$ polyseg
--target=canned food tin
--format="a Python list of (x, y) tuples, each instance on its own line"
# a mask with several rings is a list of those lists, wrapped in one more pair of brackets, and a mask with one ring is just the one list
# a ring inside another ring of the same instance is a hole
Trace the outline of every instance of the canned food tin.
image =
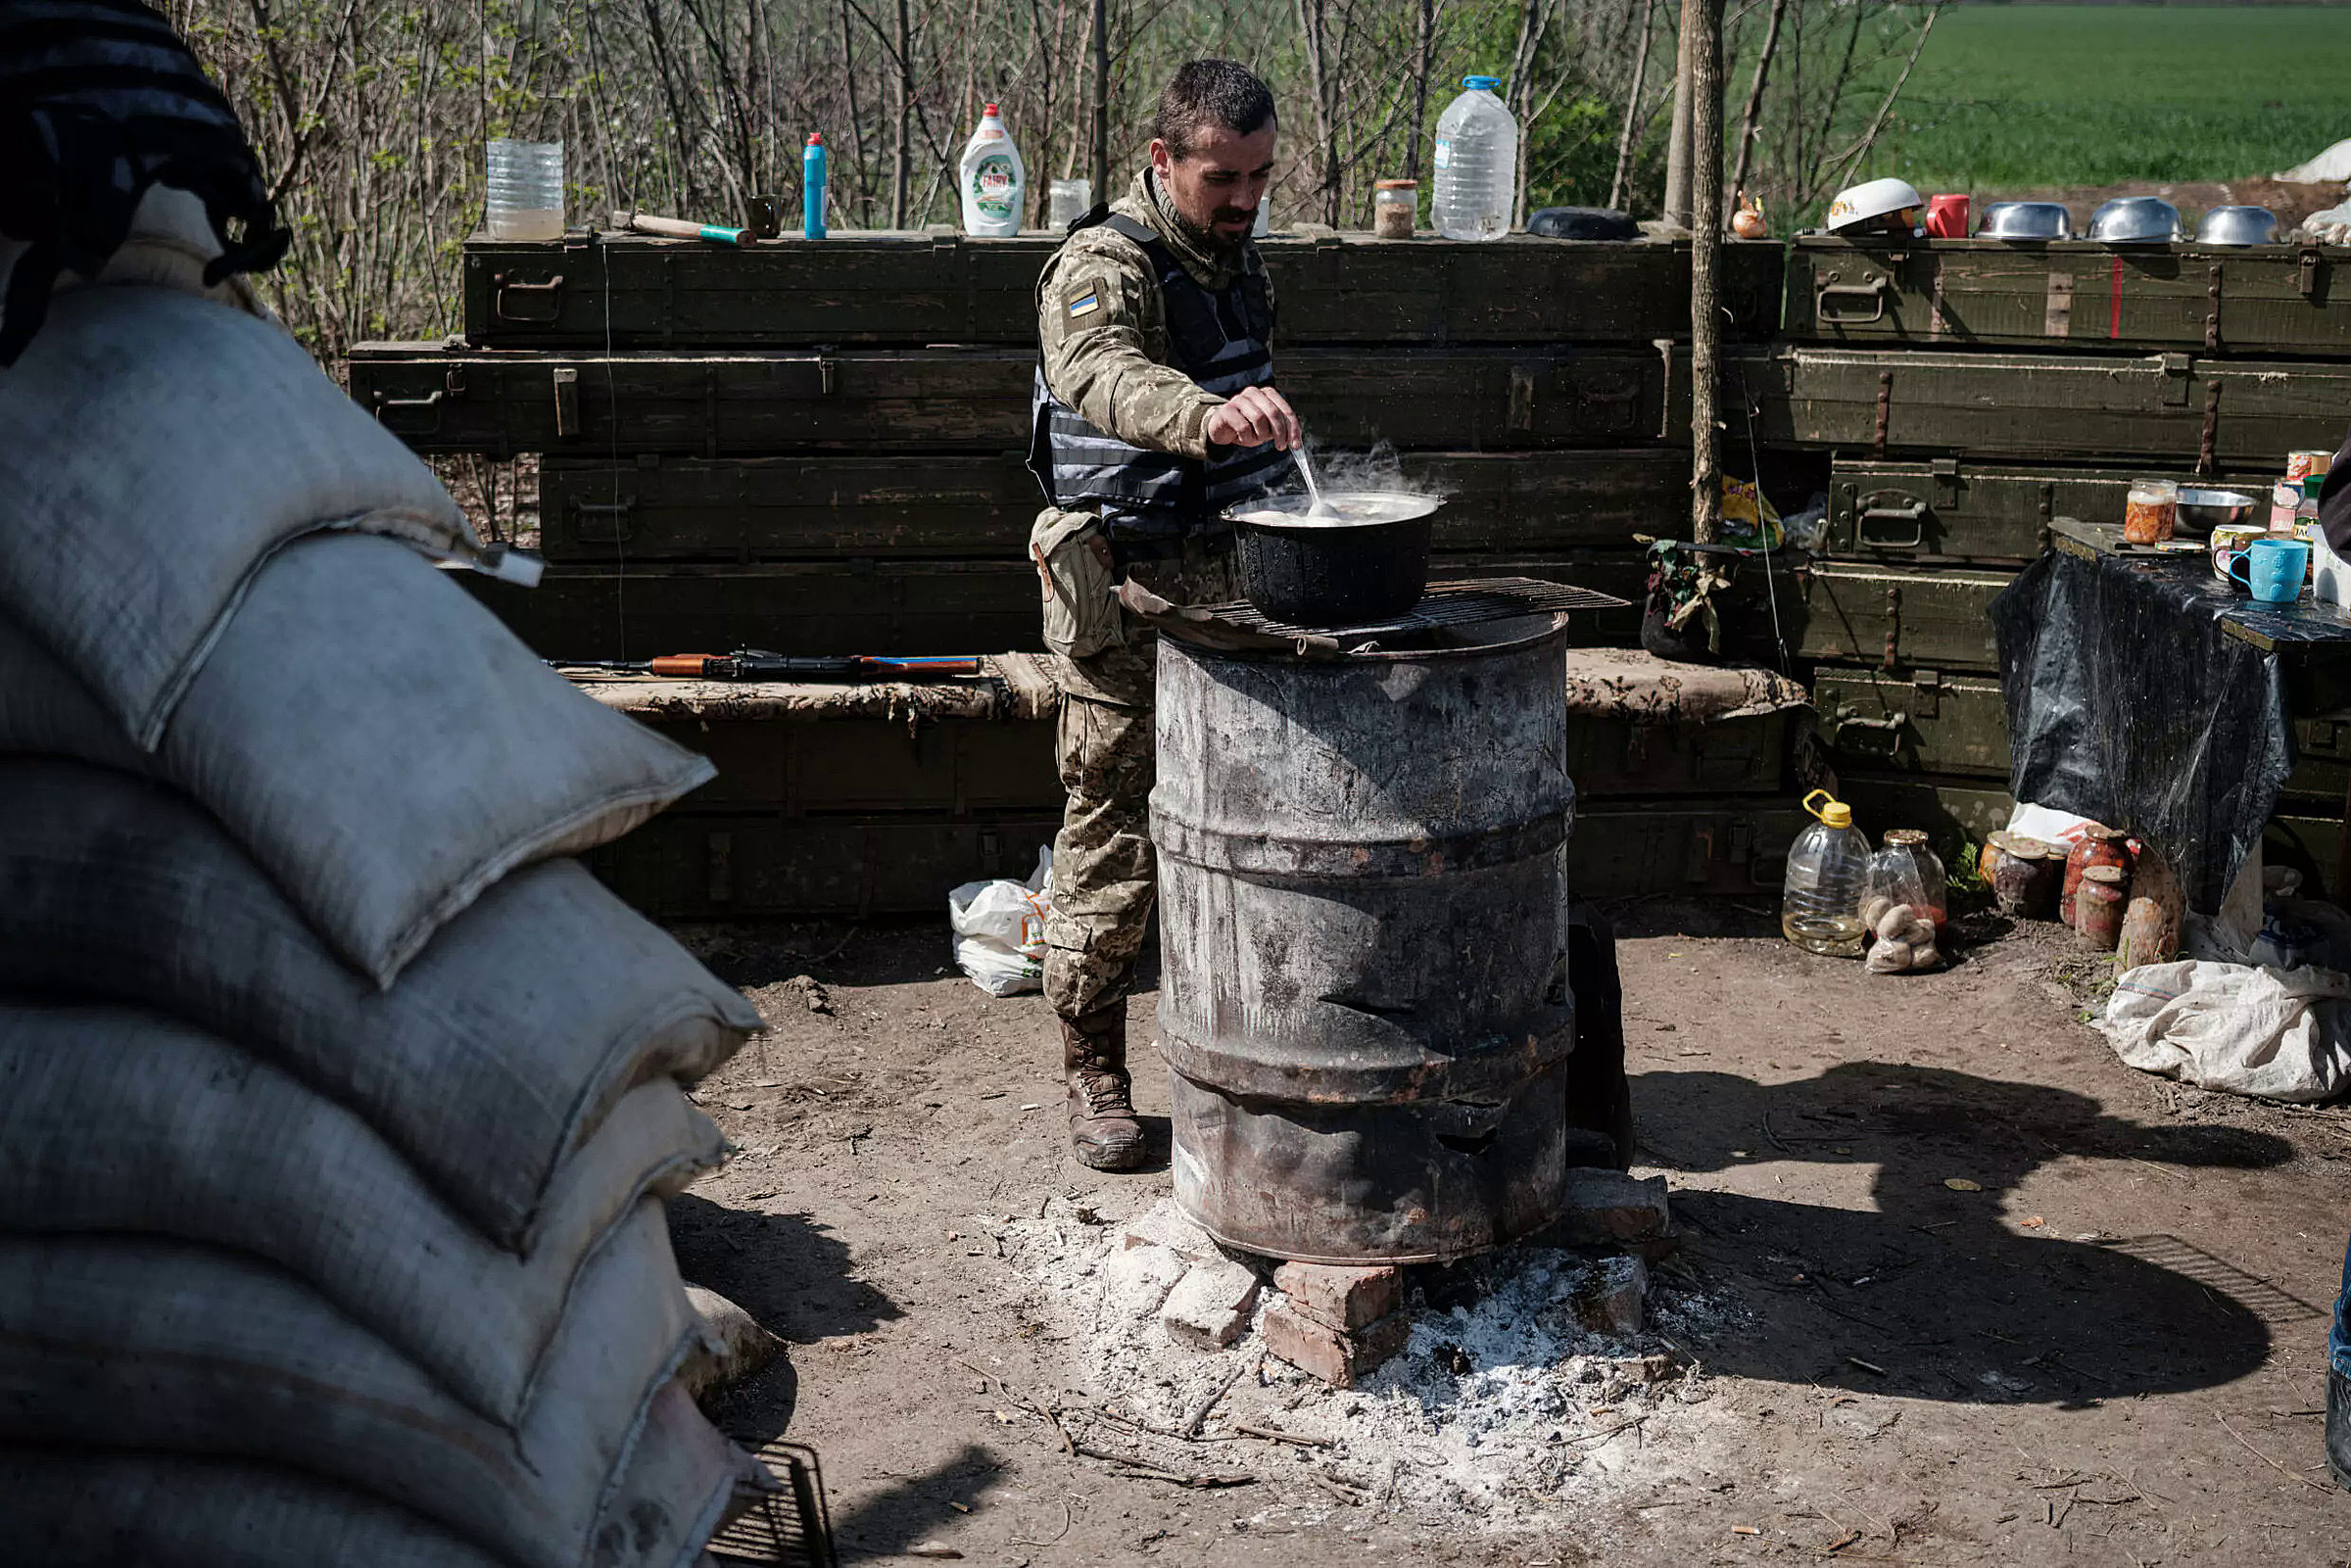
[(2323, 477), (2330, 471), (2332, 452), (2316, 450), (2295, 450), (2287, 453), (2286, 474), (2288, 479), (2296, 481), (2313, 476)]

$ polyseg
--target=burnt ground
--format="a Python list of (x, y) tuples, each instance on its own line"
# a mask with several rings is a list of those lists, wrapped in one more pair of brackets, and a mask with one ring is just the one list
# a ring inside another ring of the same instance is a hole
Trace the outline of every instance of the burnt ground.
[[(971, 1214), (1031, 1216), (1077, 1202), (1127, 1214), (1167, 1192), (1167, 1171), (1105, 1177), (1067, 1159), (1046, 1008), (1034, 995), (993, 1001), (948, 969), (944, 927), (705, 927), (685, 934), (721, 974), (749, 989), (774, 1026), (702, 1091), (745, 1156), (673, 1206), (673, 1228), (686, 1273), (739, 1300), (791, 1343), (791, 1360), (733, 1393), (717, 1413), (740, 1440), (788, 1435), (820, 1449), (847, 1555), (884, 1560), (935, 1543), (982, 1564), (1186, 1563), (1742, 1563), (1822, 1556), (1886, 1564), (2351, 1564), (2351, 1498), (2329, 1487), (2320, 1460), (2326, 1324), (2351, 1213), (2351, 1117), (2279, 1109), (2182, 1088), (2124, 1069), (2081, 1019), (2087, 983), (2061, 928), (2030, 927), (1981, 942), (1943, 974), (1883, 978), (1789, 948), (1763, 911), (1646, 902), (1616, 909), (1642, 1170), (1667, 1175), (1688, 1241), (1662, 1285), (1732, 1305), (1739, 1327), (1685, 1345), (1706, 1393), (1664, 1447), (1584, 1484), (1533, 1532), (1355, 1505), (1261, 1462), (1258, 1485), (1190, 1492), (1075, 1457), (1017, 1400), (1082, 1405), (1089, 1396), (1070, 1350), (1017, 1304), (1020, 1283)], [(1148, 1056), (1137, 1098), (1165, 1122), (1165, 1069)], [(823, 983), (833, 1011), (815, 1014), (787, 979), (806, 972)], [(1149, 1040), (1150, 995), (1134, 1000), (1136, 1041)]]

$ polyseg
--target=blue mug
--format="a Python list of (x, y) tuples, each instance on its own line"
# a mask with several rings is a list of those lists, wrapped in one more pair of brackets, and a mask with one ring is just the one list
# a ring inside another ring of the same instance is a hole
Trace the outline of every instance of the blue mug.
[(2240, 555), (2229, 565), (2229, 577), (2246, 587), (2254, 600), (2276, 604), (2294, 603), (2300, 596), (2308, 574), (2311, 551), (2306, 541), (2270, 538), (2251, 541)]

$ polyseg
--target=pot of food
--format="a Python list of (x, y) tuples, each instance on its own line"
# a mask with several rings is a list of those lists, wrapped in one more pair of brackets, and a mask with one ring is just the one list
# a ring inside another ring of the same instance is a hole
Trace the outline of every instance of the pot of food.
[(1234, 507), (1224, 515), (1235, 525), (1239, 586), (1244, 598), (1271, 620), (1298, 627), (1330, 628), (1365, 625), (1404, 614), (1417, 603), (1425, 589), (1434, 514), (1441, 504), (1440, 497), (1325, 490), (1319, 512), (1306, 496), (1268, 496)]

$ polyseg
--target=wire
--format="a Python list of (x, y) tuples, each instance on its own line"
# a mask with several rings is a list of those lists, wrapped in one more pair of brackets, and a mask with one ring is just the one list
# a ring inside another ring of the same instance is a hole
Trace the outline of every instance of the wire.
[(1759, 452), (1755, 432), (1756, 406), (1743, 375), (1737, 377), (1751, 458), (1751, 468), (1755, 489), (1757, 533), (1762, 545), (1766, 575), (1766, 593), (1774, 635), (1774, 641), (1781, 673), (1793, 679), (1786, 642), (1778, 612), (1776, 582), (1773, 570), (1769, 527), (1763, 516), (1763, 493)]
[(610, 271), (609, 237), (599, 229), (596, 236), (600, 263), (603, 311), (603, 349), (609, 423), (610, 498), (616, 563), (614, 582), (617, 657), (627, 659), (625, 592), (627, 568), (625, 543), (628, 531), (621, 505), (620, 412), (615, 380), (612, 312), (613, 286)]

